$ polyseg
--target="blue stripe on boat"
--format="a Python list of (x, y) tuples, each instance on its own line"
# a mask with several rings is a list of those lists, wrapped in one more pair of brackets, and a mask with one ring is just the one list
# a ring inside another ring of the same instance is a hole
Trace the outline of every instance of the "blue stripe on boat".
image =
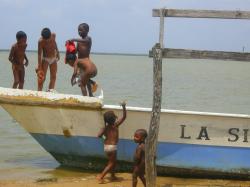
[[(159, 142), (158, 146), (157, 161), (157, 165), (164, 166), (176, 167), (185, 168), (196, 168), (210, 170), (214, 170), (232, 172), (250, 172), (250, 148), (245, 148), (217, 146), (197, 145), (173, 143)], [(79, 156), (83, 156), (105, 157), (103, 150), (103, 143), (100, 138), (93, 137), (79, 136), (75, 136), (68, 138), (64, 136), (60, 135), (54, 135), (31, 133), (32, 136), (49, 152), (65, 155)], [(124, 139), (120, 139), (118, 146), (118, 159), (126, 161), (132, 161), (136, 145), (132, 140)]]

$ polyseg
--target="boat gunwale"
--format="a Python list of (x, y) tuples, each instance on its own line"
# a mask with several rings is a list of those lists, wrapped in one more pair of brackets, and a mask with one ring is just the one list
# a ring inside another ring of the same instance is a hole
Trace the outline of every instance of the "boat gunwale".
[[(206, 112), (192, 111), (181, 110), (165, 109), (161, 109), (161, 113), (177, 114), (190, 115), (210, 116), (219, 117), (226, 117), (241, 118), (245, 118), (250, 119), (250, 115), (245, 114), (241, 114), (223, 113)], [(152, 112), (152, 108), (140, 107), (128, 107), (126, 109), (129, 111), (148, 112)], [(106, 109), (117, 109), (115, 110), (121, 109), (121, 107), (116, 105), (105, 105), (101, 108)]]
[(22, 105), (31, 106), (52, 107), (78, 108), (86, 108), (99, 110), (102, 108), (103, 104), (103, 100), (99, 98), (89, 97), (77, 95), (46, 92), (30, 90), (20, 90), (0, 87), (0, 105), (3, 104)]

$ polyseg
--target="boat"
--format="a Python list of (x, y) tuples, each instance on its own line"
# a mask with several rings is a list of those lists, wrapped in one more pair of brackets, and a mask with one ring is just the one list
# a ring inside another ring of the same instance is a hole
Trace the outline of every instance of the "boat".
[[(76, 167), (101, 170), (106, 162), (106, 158), (104, 152), (102, 139), (97, 137), (98, 132), (104, 127), (103, 117), (103, 113), (109, 110), (115, 111), (118, 115), (122, 115), (122, 110), (120, 106), (110, 105), (103, 105), (103, 99), (97, 98), (55, 93), (26, 90), (22, 90), (0, 87), (0, 104), (35, 140), (63, 166)], [(157, 161), (158, 173), (172, 175), (176, 174), (180, 175), (231, 176), (247, 176), (250, 171), (250, 145), (249, 141), (250, 127), (250, 115), (214, 113), (188, 111), (170, 110), (162, 109), (158, 144)], [(127, 118), (124, 123), (120, 127), (120, 138), (118, 146), (118, 155), (119, 165), (118, 169), (121, 171), (130, 171), (133, 160), (133, 156), (136, 145), (133, 140), (133, 135), (136, 129), (142, 128), (148, 130), (152, 109), (148, 108), (131, 107), (127, 107)]]
[[(156, 161), (158, 174), (162, 174), (183, 176), (228, 177), (248, 177), (250, 173), (250, 115), (240, 114), (217, 113), (161, 109)], [(97, 135), (100, 129), (104, 127), (103, 113), (109, 110), (113, 110), (118, 115), (122, 115), (122, 110), (120, 106), (110, 105), (104, 105), (102, 96), (99, 98), (55, 93), (34, 91), (30, 90), (19, 90), (0, 87), (0, 105), (49, 153), (63, 166), (78, 167), (86, 169), (94, 169), (98, 170), (103, 169), (106, 159), (103, 148), (103, 141)], [(161, 58), (210, 59), (219, 60), (217, 59), (229, 60), (250, 61), (250, 53), (245, 53), (217, 51), (205, 51), (162, 48), (164, 22), (162, 18), (167, 17), (213, 18), (234, 19), (250, 19), (250, 13), (245, 11), (230, 11), (188, 10), (158, 9), (153, 11), (153, 16), (161, 17), (160, 36), (160, 47), (156, 44), (149, 56), (154, 56), (154, 62), (161, 61)], [(149, 130), (152, 108), (131, 107), (127, 107), (127, 118), (124, 123), (120, 126), (119, 135), (118, 153), (117, 157), (119, 162), (117, 169), (121, 171), (131, 171), (131, 167), (133, 160), (133, 156), (136, 146), (133, 140), (134, 131), (141, 128)]]

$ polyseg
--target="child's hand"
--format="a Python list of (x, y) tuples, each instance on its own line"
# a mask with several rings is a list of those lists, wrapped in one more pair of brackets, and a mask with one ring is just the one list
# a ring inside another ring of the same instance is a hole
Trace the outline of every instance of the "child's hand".
[(74, 40), (72, 39), (70, 39), (66, 41), (66, 43), (69, 42), (74, 42)]
[(61, 60), (60, 59), (60, 56), (59, 51), (56, 56), (57, 61)]
[(73, 74), (71, 80), (71, 84), (73, 87), (76, 83), (76, 75)]
[(126, 101), (122, 101), (121, 103), (120, 101), (120, 106), (125, 107), (126, 105)]
[(29, 63), (29, 61), (27, 60), (24, 65), (27, 67)]

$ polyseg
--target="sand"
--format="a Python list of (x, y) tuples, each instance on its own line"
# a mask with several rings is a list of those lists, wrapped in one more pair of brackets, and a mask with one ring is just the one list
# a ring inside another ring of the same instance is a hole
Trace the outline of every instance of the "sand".
[[(91, 175), (87, 177), (82, 177), (56, 178), (42, 178), (34, 180), (0, 180), (0, 187), (73, 187), (127, 187), (131, 187), (131, 174), (127, 173), (117, 173), (119, 180), (114, 182), (109, 181), (108, 177), (105, 178), (105, 184), (98, 184), (95, 174)], [(166, 177), (157, 177), (157, 186), (162, 187), (220, 187), (224, 186), (231, 187), (250, 187), (250, 181), (229, 180), (213, 179), (188, 179), (184, 178)], [(143, 186), (139, 180), (138, 187)]]

